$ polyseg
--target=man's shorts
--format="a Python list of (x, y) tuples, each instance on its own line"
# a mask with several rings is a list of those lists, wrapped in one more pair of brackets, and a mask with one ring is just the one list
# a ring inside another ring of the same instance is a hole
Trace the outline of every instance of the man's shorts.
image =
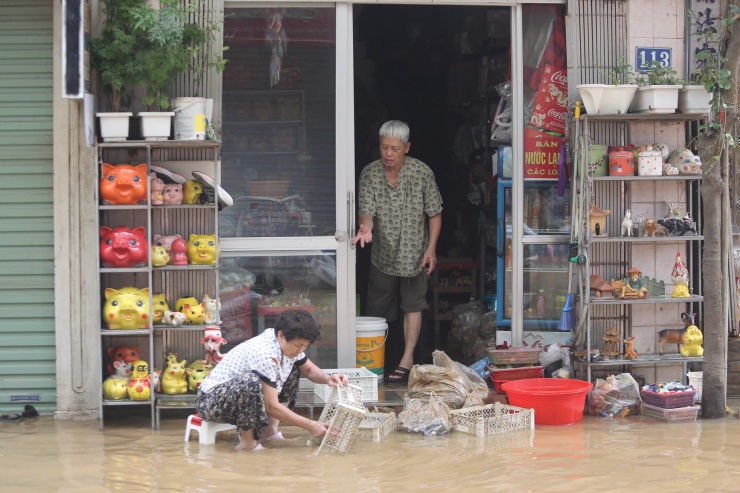
[(423, 270), (417, 275), (413, 277), (402, 277), (389, 275), (382, 272), (371, 263), (369, 275), (367, 309), (367, 315), (385, 318), (389, 322), (398, 319), (398, 302), (400, 293), (400, 308), (406, 313), (421, 312), (427, 308), (426, 296), (429, 278)]

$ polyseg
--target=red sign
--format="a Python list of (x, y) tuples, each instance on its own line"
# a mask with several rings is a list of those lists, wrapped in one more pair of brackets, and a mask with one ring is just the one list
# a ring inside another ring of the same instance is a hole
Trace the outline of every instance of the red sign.
[(524, 179), (551, 180), (557, 180), (559, 175), (559, 162), (561, 146), (561, 138), (529, 127), (524, 129)]
[(565, 121), (567, 109), (568, 98), (567, 75), (564, 69), (560, 69), (550, 65), (546, 65), (535, 101), (530, 124), (536, 127), (555, 132), (561, 134), (565, 134)]

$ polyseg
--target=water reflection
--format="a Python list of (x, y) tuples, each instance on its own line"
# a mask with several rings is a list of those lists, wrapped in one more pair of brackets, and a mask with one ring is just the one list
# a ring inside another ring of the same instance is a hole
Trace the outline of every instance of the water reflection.
[(561, 427), (537, 427), (533, 434), (528, 430), (481, 438), (456, 432), (430, 437), (398, 431), (381, 442), (356, 441), (346, 456), (314, 456), (315, 448), (306, 447), (307, 436), (301, 429), (285, 427), (286, 441), (271, 444), (267, 450), (253, 454), (233, 452), (236, 435), (221, 435), (216, 445), (201, 445), (195, 440), (184, 443), (184, 418), (163, 419), (161, 431), (152, 432), (148, 418), (106, 419), (106, 430), (100, 433), (97, 421), (63, 421), (44, 416), (19, 423), (0, 423), (0, 462), (4, 492), (47, 491), (69, 492), (132, 491), (240, 491), (281, 492), (296, 488), (321, 492), (446, 491), (514, 491), (521, 492), (596, 491), (600, 492), (697, 491), (737, 491), (740, 469), (732, 465), (740, 450), (740, 421), (734, 419), (665, 424), (640, 415), (619, 421), (586, 416), (581, 424)]

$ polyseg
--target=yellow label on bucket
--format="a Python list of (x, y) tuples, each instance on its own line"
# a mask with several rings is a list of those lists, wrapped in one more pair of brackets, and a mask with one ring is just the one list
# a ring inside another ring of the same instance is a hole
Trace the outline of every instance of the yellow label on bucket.
[(194, 114), (194, 127), (196, 133), (205, 133), (206, 129), (206, 114)]
[(356, 337), (356, 366), (359, 368), (364, 366), (370, 371), (375, 374), (382, 375), (384, 370), (384, 349), (385, 335), (382, 334), (374, 337)]

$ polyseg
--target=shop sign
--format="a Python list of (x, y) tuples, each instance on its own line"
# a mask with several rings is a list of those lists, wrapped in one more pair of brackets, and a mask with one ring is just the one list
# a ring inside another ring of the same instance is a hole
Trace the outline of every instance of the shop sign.
[(63, 82), (63, 98), (82, 99), (85, 93), (90, 91), (90, 55), (89, 51), (90, 39), (90, 0), (62, 0), (63, 21), (62, 26), (62, 60)]
[(557, 180), (559, 175), (559, 161), (561, 146), (561, 138), (538, 130), (533, 128), (527, 127), (524, 131), (524, 179), (533, 180)]

